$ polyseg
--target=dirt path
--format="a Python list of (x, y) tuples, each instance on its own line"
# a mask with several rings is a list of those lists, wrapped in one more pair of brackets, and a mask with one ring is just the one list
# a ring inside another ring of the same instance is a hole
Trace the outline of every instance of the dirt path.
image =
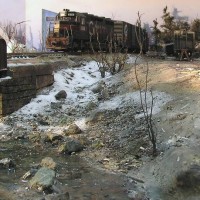
[[(176, 199), (181, 200), (192, 199), (196, 200), (199, 199), (198, 193), (196, 190), (194, 193), (190, 192), (195, 188), (190, 188), (187, 190), (181, 188), (177, 188), (176, 177), (182, 171), (186, 170), (193, 163), (198, 164), (199, 157), (194, 155), (198, 154), (199, 146), (199, 132), (200, 128), (199, 121), (200, 123), (199, 115), (200, 111), (199, 107), (200, 91), (200, 70), (199, 61), (192, 62), (158, 61), (150, 65), (149, 85), (153, 86), (153, 89), (161, 91), (171, 95), (172, 99), (169, 103), (166, 104), (158, 114), (154, 116), (158, 132), (158, 143), (159, 155), (156, 159), (150, 160), (147, 159), (147, 163), (140, 168), (139, 172), (141, 179), (145, 180), (145, 184), (148, 189), (150, 195), (153, 200), (167, 200)], [(132, 174), (136, 174), (133, 171)]]
[[(200, 70), (199, 61), (189, 62), (180, 62), (169, 60), (149, 60), (148, 64), (149, 66), (148, 86), (155, 91), (163, 92), (171, 96), (172, 100), (163, 106), (160, 112), (153, 116), (157, 129), (158, 151), (159, 155), (155, 158), (150, 157), (151, 148), (149, 145), (148, 139), (143, 131), (140, 131), (141, 136), (130, 139), (124, 139), (132, 136), (129, 131), (135, 131), (133, 127), (142, 128), (143, 123), (137, 121), (131, 120), (136, 113), (132, 112), (131, 107), (126, 115), (130, 119), (124, 121), (124, 125), (127, 132), (123, 128), (123, 124), (119, 134), (111, 129), (107, 128), (109, 124), (113, 124), (114, 128), (118, 126), (112, 121), (118, 116), (121, 122), (127, 117), (120, 118), (121, 113), (116, 113), (111, 116), (112, 120), (107, 119), (106, 121), (100, 120), (90, 131), (91, 137), (98, 137), (100, 146), (97, 150), (93, 148), (93, 153), (89, 149), (86, 156), (101, 162), (101, 167), (111, 170), (123, 172), (136, 179), (142, 180), (149, 196), (154, 200), (169, 200), (176, 199), (180, 200), (191, 199), (198, 200), (198, 192), (191, 194), (192, 188), (187, 191), (182, 190), (182, 188), (177, 188), (176, 181), (176, 177), (179, 172), (187, 168), (195, 159), (199, 159), (198, 156), (194, 158), (195, 154), (198, 154), (200, 122), (199, 114), (200, 112), (199, 106), (200, 84)], [(134, 65), (131, 66), (117, 77), (123, 82), (118, 89), (118, 94), (135, 91), (139, 88), (135, 80)], [(145, 80), (145, 65), (141, 64), (138, 68), (138, 76), (141, 80)], [(131, 122), (132, 130), (126, 125)], [(121, 143), (115, 142), (119, 139)], [(114, 138), (113, 140), (109, 138)]]
[[(176, 178), (178, 173), (190, 166), (191, 163), (200, 164), (199, 149), (200, 139), (199, 135), (200, 127), (200, 111), (199, 107), (200, 87), (200, 65), (199, 61), (189, 62), (183, 62), (168, 60), (163, 60), (149, 59), (148, 64), (149, 68), (148, 87), (155, 91), (156, 96), (155, 103), (161, 103), (160, 110), (153, 117), (156, 125), (157, 135), (158, 156), (152, 159), (151, 151), (151, 145), (145, 130), (145, 123), (144, 119), (137, 116), (142, 114), (140, 104), (135, 102), (134, 96), (131, 102), (129, 96), (138, 90), (138, 86), (136, 82), (134, 70), (134, 64), (127, 64), (125, 70), (105, 80), (105, 84), (110, 95), (108, 99), (100, 101), (98, 108), (102, 106), (105, 110), (96, 109), (84, 110), (83, 115), (89, 118), (85, 135), (88, 141), (85, 150), (79, 154), (83, 158), (96, 168), (102, 169), (121, 174), (125, 176), (132, 177), (131, 181), (137, 184), (137, 189), (129, 192), (129, 198), (142, 200), (147, 199), (145, 193), (153, 200), (198, 200), (199, 191), (193, 193), (193, 187), (186, 190), (177, 187)], [(66, 65), (79, 64), (87, 58), (74, 58), (71, 60), (59, 61), (55, 64), (55, 68), (62, 63), (62, 67)], [(137, 67), (138, 76), (141, 80), (141, 85), (145, 85), (146, 67), (145, 62)], [(58, 117), (63, 117), (67, 113), (62, 113), (57, 116), (51, 116), (52, 121), (56, 121)], [(105, 105), (107, 100), (113, 100), (111, 109)], [(116, 99), (120, 102), (120, 106), (116, 106)]]

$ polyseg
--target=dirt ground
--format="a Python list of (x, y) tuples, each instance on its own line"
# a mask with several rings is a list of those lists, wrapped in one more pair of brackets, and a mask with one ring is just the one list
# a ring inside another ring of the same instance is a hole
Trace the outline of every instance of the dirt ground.
[[(162, 110), (153, 116), (157, 135), (157, 146), (158, 154), (155, 158), (151, 154), (151, 145), (145, 132), (143, 119), (134, 119), (138, 108), (127, 108), (123, 110), (116, 110), (112, 112), (103, 113), (103, 117), (98, 114), (99, 120), (90, 124), (90, 128), (86, 131), (89, 142), (86, 150), (80, 153), (80, 156), (85, 158), (91, 165), (111, 171), (124, 174), (131, 177), (142, 187), (149, 199), (156, 200), (198, 200), (200, 195), (199, 190), (200, 183), (199, 172), (197, 172), (193, 182), (191, 180), (191, 187), (185, 187), (186, 183), (177, 184), (177, 178), (179, 174), (186, 171), (193, 165), (200, 165), (200, 157), (199, 153), (200, 147), (200, 111), (199, 107), (200, 101), (200, 61), (196, 60), (192, 61), (176, 61), (173, 59), (166, 59), (164, 60), (147, 58), (141, 61), (137, 68), (138, 77), (141, 81), (141, 85), (145, 86), (146, 69), (147, 63), (149, 68), (149, 72), (147, 80), (148, 87), (154, 91), (163, 92), (171, 96), (171, 100), (160, 109)], [(115, 92), (111, 95), (115, 96), (139, 90), (135, 77), (134, 64), (128, 64), (123, 71), (118, 74), (114, 75), (108, 89)], [(82, 60), (84, 58), (79, 58), (78, 62)], [(141, 195), (140, 200), (145, 199)], [(185, 182), (188, 181), (186, 177)], [(45, 62), (50, 60), (44, 60)]]
[[(97, 150), (88, 151), (84, 156), (89, 157), (100, 162), (102, 167), (107, 169), (125, 173), (142, 183), (150, 199), (157, 200), (170, 200), (175, 199), (180, 200), (199, 199), (198, 184), (199, 184), (198, 175), (193, 175), (198, 179), (191, 182), (191, 186), (187, 188), (178, 186), (177, 181), (177, 176), (181, 173), (186, 171), (193, 165), (199, 165), (199, 141), (200, 119), (199, 115), (200, 111), (199, 107), (200, 83), (200, 64), (198, 60), (194, 61), (177, 61), (170, 59), (162, 60), (149, 58), (141, 62), (137, 67), (138, 76), (141, 81), (141, 86), (145, 85), (146, 68), (147, 64), (149, 68), (148, 81), (148, 87), (155, 91), (163, 92), (171, 96), (171, 100), (167, 104), (163, 106), (160, 112), (153, 116), (156, 129), (158, 154), (154, 159), (151, 155), (151, 146), (148, 142), (148, 137), (141, 133), (140, 137), (136, 138), (130, 142), (127, 139), (126, 146), (132, 145), (135, 148), (129, 148), (128, 152), (124, 153), (128, 148), (117, 146), (117, 148), (108, 148), (113, 145), (103, 145)], [(118, 76), (124, 84), (120, 87), (121, 93), (124, 93), (138, 90), (138, 86), (135, 79), (134, 64), (131, 64)], [(95, 136), (101, 137), (100, 141), (109, 140), (109, 138), (100, 133), (102, 131), (96, 131)], [(101, 121), (95, 128), (101, 130), (100, 125)], [(114, 137), (112, 133), (110, 137)], [(106, 127), (105, 122), (103, 127)], [(185, 182), (188, 181), (186, 177)]]
[[(149, 66), (148, 86), (155, 90), (167, 93), (172, 97), (172, 100), (168, 102), (165, 106), (163, 106), (161, 111), (153, 117), (157, 130), (157, 146), (159, 155), (155, 158), (151, 160), (146, 159), (139, 171), (138, 174), (134, 174), (144, 180), (146, 186), (149, 190), (150, 197), (155, 200), (160, 199), (175, 199), (179, 200), (184, 199), (199, 199), (199, 192), (194, 188), (198, 187), (198, 181), (189, 183), (190, 187), (182, 188), (177, 186), (177, 177), (182, 171), (186, 172), (191, 165), (199, 165), (199, 140), (200, 120), (199, 116), (200, 108), (199, 110), (200, 80), (200, 64), (198, 60), (190, 62), (188, 61), (162, 60), (149, 60), (148, 64)], [(128, 80), (134, 80), (134, 73), (129, 73), (125, 78)], [(141, 77), (146, 73), (141, 67)], [(183, 181), (187, 182), (190, 178), (188, 177)], [(199, 175), (193, 174), (196, 179)]]

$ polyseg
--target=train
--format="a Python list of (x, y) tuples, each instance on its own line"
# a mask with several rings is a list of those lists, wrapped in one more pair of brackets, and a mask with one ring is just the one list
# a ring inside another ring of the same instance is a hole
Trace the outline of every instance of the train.
[(49, 28), (46, 41), (46, 49), (50, 51), (89, 51), (92, 49), (96, 51), (109, 51), (110, 47), (113, 50), (117, 49), (121, 51), (126, 50), (130, 52), (140, 52), (141, 46), (138, 42), (138, 38), (142, 38), (142, 48), (143, 52), (148, 51), (148, 35), (144, 28), (140, 28), (137, 26), (124, 21), (113, 20), (105, 17), (101, 17), (91, 14), (72, 11), (68, 9), (64, 9), (60, 12), (59, 12), (55, 18), (54, 22), (49, 25)]
[(195, 32), (191, 31), (183, 30), (177, 30), (175, 31), (174, 32), (174, 51), (175, 57), (176, 57), (181, 60), (184, 58), (187, 58), (188, 60), (192, 57), (195, 52), (195, 47), (196, 43), (195, 36)]
[(156, 46), (155, 44), (149, 47), (150, 51), (147, 54), (147, 56), (154, 57), (159, 57), (164, 58), (167, 56), (174, 57), (179, 60), (183, 60), (185, 59), (190, 60), (196, 57), (199, 57), (200, 47), (199, 43), (196, 39), (195, 41), (195, 32), (189, 30), (182, 29), (178, 30), (175, 30), (174, 32), (172, 41), (168, 43), (163, 43), (159, 44)]
[(197, 47), (198, 42), (195, 38), (195, 32), (188, 30), (183, 29), (179, 30), (176, 30), (174, 31), (173, 40), (171, 43), (168, 43), (164, 45), (164, 49), (167, 56), (173, 56), (177, 59), (179, 60), (183, 60), (185, 59), (190, 60), (196, 57), (199, 57), (199, 52), (198, 45)]

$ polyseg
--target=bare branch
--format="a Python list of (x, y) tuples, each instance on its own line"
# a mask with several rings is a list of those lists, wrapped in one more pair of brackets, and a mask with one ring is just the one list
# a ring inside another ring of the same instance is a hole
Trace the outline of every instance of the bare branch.
[[(148, 135), (153, 147), (153, 155), (156, 155), (157, 151), (156, 142), (156, 134), (154, 130), (154, 126), (152, 116), (153, 112), (153, 108), (154, 100), (152, 90), (150, 90), (150, 92), (151, 102), (149, 106), (148, 101), (147, 95), (148, 93), (148, 81), (149, 69), (149, 65), (148, 61), (144, 59), (143, 54), (143, 44), (145, 40), (142, 28), (141, 27), (141, 16), (139, 12), (138, 13), (138, 18), (136, 24), (137, 28), (135, 29), (136, 33), (136, 35), (140, 49), (140, 52), (138, 56), (136, 57), (135, 62), (135, 73), (136, 81), (138, 86), (140, 98), (140, 102), (146, 124), (147, 128)], [(145, 68), (145, 80), (144, 78), (145, 83), (144, 86), (141, 85), (141, 79), (139, 78), (138, 71), (138, 59), (143, 59)], [(144, 92), (142, 89), (143, 86), (144, 88)], [(143, 96), (144, 93), (144, 98)]]

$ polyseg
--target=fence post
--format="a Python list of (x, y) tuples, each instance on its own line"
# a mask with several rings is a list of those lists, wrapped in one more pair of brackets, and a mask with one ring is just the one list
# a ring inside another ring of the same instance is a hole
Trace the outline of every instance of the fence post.
[(7, 45), (5, 41), (5, 40), (0, 38), (0, 78), (3, 77), (5, 77), (7, 74)]

